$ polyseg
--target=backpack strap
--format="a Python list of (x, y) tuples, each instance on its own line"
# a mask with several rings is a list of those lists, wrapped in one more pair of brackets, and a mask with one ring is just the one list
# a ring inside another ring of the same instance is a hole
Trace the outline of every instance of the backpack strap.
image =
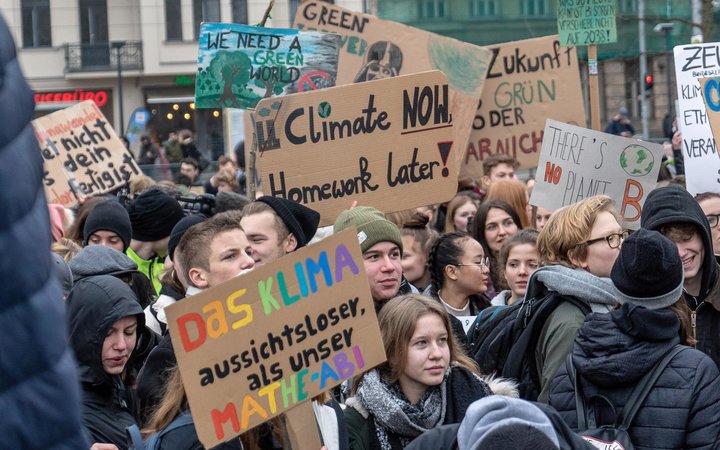
[(627, 430), (630, 426), (635, 416), (662, 373), (674, 357), (687, 347), (680, 344), (676, 344), (658, 361), (648, 373), (644, 375), (633, 390), (623, 410), (618, 417), (616, 422), (622, 429)]
[(190, 425), (194, 426), (194, 422), (191, 413), (188, 411), (184, 411), (171, 422), (166, 428), (159, 432), (159, 438), (163, 436), (169, 432), (181, 427)]
[(478, 333), (483, 325), (494, 320), (497, 315), (508, 306), (506, 305), (502, 305), (500, 306), (492, 307), (481, 310), (476, 316), (476, 318), (469, 330), (467, 334), (468, 340), (472, 347), (472, 351), (471, 354), (475, 354), (482, 342), (478, 340)]
[(576, 372), (576, 369), (572, 361), (572, 353), (567, 355), (565, 361), (566, 369), (569, 379), (574, 390), (577, 417), (578, 425), (577, 430), (585, 430), (589, 429), (588, 423), (593, 422), (593, 428), (595, 428), (594, 423), (594, 416), (591, 421), (588, 416), (588, 412)]
[(145, 443), (142, 438), (140, 430), (137, 424), (133, 424), (126, 428), (126, 433), (128, 438), (128, 442), (131, 444), (130, 449), (137, 450), (145, 450)]

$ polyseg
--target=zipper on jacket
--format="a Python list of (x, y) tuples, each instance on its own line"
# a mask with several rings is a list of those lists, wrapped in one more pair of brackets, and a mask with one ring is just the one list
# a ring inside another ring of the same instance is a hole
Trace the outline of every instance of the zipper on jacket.
[(691, 325), (693, 338), (695, 342), (694, 348), (695, 347), (697, 347), (697, 327), (696, 329), (697, 323), (697, 312), (705, 303), (705, 301), (703, 301), (693, 310), (691, 310)]

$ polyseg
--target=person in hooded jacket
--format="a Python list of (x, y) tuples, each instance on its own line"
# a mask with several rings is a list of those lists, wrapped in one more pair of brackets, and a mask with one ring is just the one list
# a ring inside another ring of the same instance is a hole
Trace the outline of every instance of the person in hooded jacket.
[(108, 275), (101, 275), (83, 279), (75, 285), (67, 300), (67, 311), (69, 338), (77, 360), (82, 393), (82, 421), (93, 442), (113, 444), (122, 450), (127, 448), (125, 428), (136, 423), (134, 412), (134, 403), (123, 381), (124, 370), (136, 346), (138, 329), (144, 326), (144, 314), (131, 288), (118, 278)]
[[(571, 357), (581, 392), (589, 410), (594, 409), (597, 426), (612, 424), (625, 407), (633, 390), (643, 376), (677, 344), (692, 345), (686, 306), (681, 297), (683, 286), (683, 264), (672, 242), (655, 231), (640, 229), (626, 240), (612, 269), (611, 278), (622, 307), (607, 314), (591, 313), (584, 323), (574, 344)], [(628, 430), (634, 449), (720, 449), (720, 372), (708, 356), (692, 348), (685, 347), (670, 360), (642, 403)], [(569, 375), (570, 366), (566, 361), (560, 368), (552, 382), (549, 401), (571, 428), (578, 429), (575, 386)], [(602, 401), (591, 402), (592, 397), (603, 396), (613, 407)]]
[(685, 278), (682, 296), (690, 309), (690, 319), (693, 337), (697, 340), (696, 348), (709, 356), (720, 368), (720, 285), (719, 266), (714, 255), (711, 230), (707, 217), (695, 199), (682, 187), (674, 185), (656, 189), (650, 193), (642, 209), (641, 222), (642, 228), (658, 231), (675, 243), (684, 265)]

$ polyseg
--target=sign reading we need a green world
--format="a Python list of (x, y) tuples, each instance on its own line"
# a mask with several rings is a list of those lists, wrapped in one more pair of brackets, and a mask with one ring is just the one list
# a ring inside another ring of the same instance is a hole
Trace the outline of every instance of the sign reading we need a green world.
[(616, 0), (558, 0), (557, 22), (561, 46), (576, 46), (612, 43), (617, 42), (616, 19)]

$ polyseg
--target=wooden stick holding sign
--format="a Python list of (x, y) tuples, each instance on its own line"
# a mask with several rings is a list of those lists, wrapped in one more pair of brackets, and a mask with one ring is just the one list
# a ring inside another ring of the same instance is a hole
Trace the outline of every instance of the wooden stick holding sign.
[(557, 22), (561, 45), (566, 46), (588, 46), (588, 67), (590, 98), (591, 122), (593, 129), (600, 131), (599, 88), (598, 82), (597, 45), (617, 42), (616, 19), (615, 21), (616, 0), (595, 0), (591, 2), (580, 2), (573, 0), (558, 0)]

